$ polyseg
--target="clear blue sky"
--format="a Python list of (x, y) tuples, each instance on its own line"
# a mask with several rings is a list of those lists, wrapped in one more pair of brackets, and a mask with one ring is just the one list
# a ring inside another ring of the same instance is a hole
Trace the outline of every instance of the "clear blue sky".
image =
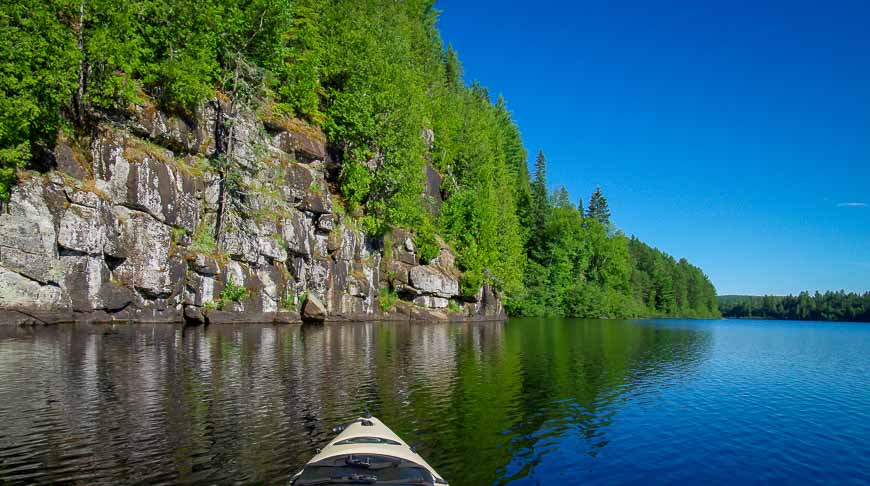
[(600, 185), (607, 196), (618, 228), (678, 257), (685, 257), (705, 270), (720, 293), (781, 294), (830, 289), (870, 291), (870, 115), (870, 1), (653, 1), (555, 1), (439, 0), (441, 36), (459, 52), (467, 81), (478, 80), (494, 95), (503, 94), (518, 123), (531, 159), (540, 147), (548, 157), (550, 186), (565, 185), (575, 200)]

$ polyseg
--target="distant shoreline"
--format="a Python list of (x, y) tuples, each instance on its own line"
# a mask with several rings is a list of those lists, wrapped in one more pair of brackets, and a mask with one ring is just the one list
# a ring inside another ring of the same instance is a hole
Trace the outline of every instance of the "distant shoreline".
[(771, 296), (726, 295), (717, 297), (718, 308), (724, 318), (771, 320), (772, 319), (781, 320), (830, 322), (870, 322), (870, 292), (860, 293), (840, 291), (834, 292), (816, 293), (802, 292), (797, 295)]

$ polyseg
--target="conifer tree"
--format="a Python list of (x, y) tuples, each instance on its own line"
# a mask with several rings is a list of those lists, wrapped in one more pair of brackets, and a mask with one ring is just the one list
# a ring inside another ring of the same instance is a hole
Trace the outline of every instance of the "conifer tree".
[(546, 160), (543, 151), (539, 150), (536, 158), (534, 179), (532, 183), (532, 196), (533, 200), (532, 217), (532, 221), (535, 231), (542, 231), (546, 223), (547, 210), (549, 205), (546, 176)]
[(458, 89), (462, 87), (462, 78), (463, 72), (461, 64), (457, 54), (450, 43), (447, 48), (444, 54), (444, 64), (447, 84), (451, 88)]
[(554, 196), (554, 206), (561, 208), (567, 208), (571, 207), (569, 196), (567, 189), (563, 185), (555, 192)]
[(606, 226), (610, 223), (609, 219), (611, 215), (606, 199), (600, 187), (596, 187), (595, 191), (591, 195), (587, 213), (587, 217), (594, 219)]
[(544, 248), (547, 244), (542, 240), (545, 232), (550, 205), (547, 188), (546, 173), (546, 159), (541, 149), (536, 156), (533, 179), (530, 184), (530, 191), (531, 195), (528, 226), (527, 253), (531, 259), (542, 258), (545, 252)]
[(534, 196), (537, 200), (546, 201), (547, 192), (546, 185), (546, 160), (543, 151), (540, 149), (536, 157), (533, 187)]

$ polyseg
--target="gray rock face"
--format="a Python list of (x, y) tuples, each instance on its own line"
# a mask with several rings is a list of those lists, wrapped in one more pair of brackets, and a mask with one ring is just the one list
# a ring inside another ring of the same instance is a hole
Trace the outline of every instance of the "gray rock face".
[(294, 210), (289, 212), (288, 218), (284, 219), (281, 225), (282, 235), (283, 239), (287, 246), (288, 251), (301, 256), (310, 256), (314, 245), (313, 241), (314, 237), (314, 227), (310, 220), (302, 213)]
[(261, 242), (258, 235), (258, 229), (256, 223), (250, 219), (235, 215), (231, 215), (227, 222), (227, 231), (224, 237), (224, 246), (228, 254), (235, 260), (241, 261), (252, 264), (258, 261)]
[(30, 307), (40, 309), (63, 308), (68, 307), (60, 286), (64, 278), (65, 269), (58, 257), (55, 241), (56, 237), (55, 218), (45, 201), (45, 191), (44, 181), (31, 179), (17, 186), (7, 212), (0, 212), (0, 307)]
[(443, 201), (441, 193), (441, 185), (443, 181), (441, 176), (431, 164), (427, 163), (425, 167), (426, 184), (425, 189), (426, 203), (431, 213), (436, 214), (440, 212)]
[(146, 212), (163, 223), (183, 228), (191, 232), (195, 231), (200, 209), (194, 196), (203, 190), (203, 184), (169, 164), (174, 160), (172, 153), (163, 149), (151, 147), (114, 130), (104, 130), (94, 145), (96, 187), (109, 195), (114, 203)]
[(58, 135), (53, 153), (55, 163), (59, 172), (65, 173), (70, 176), (79, 179), (83, 179), (88, 175), (87, 170), (86, 161), (82, 160), (81, 154), (77, 154), (70, 141), (61, 131)]
[(294, 155), (303, 162), (324, 161), (328, 159), (326, 148), (326, 138), (322, 131), (298, 119), (289, 119), (285, 120), (271, 120), (266, 122), (266, 127), (274, 133), (270, 141), (272, 145), (283, 151)]
[(261, 284), (260, 301), (259, 306), (263, 312), (277, 312), (283, 297), (285, 284), (283, 274), (274, 266), (265, 266), (258, 269), (256, 273), (257, 278)]
[(302, 315), (303, 320), (316, 321), (322, 321), (326, 319), (327, 315), (327, 310), (316, 296), (309, 295), (303, 306)]
[(410, 269), (409, 275), (410, 281), (410, 285), (424, 294), (434, 295), (439, 297), (448, 298), (459, 295), (459, 280), (445, 274), (435, 267), (427, 266), (417, 266)]
[(439, 309), (448, 307), (449, 301), (448, 299), (434, 296), (422, 295), (417, 297), (412, 301), (416, 304), (423, 307)]
[(11, 308), (20, 307), (30, 307), (38, 309), (50, 309), (59, 307), (62, 302), (61, 289), (55, 285), (42, 285), (17, 273), (0, 268), (0, 306)]
[(169, 253), (171, 234), (171, 229), (146, 213), (119, 206), (115, 208), (120, 232), (120, 245), (126, 258), (113, 270), (114, 277), (123, 284), (138, 291), (149, 298), (170, 297), (180, 282), (173, 282), (171, 269), (178, 264), (178, 257), (171, 258)]
[(8, 212), (0, 212), (0, 266), (43, 284), (51, 282), (60, 282), (62, 269), (57, 264), (57, 252), (55, 242), (57, 234), (54, 223), (54, 216), (45, 201), (45, 190), (41, 180), (31, 179), (23, 183), (15, 190), (13, 198), (8, 205)]
[(317, 230), (328, 233), (332, 231), (335, 227), (334, 216), (331, 214), (321, 214), (317, 221)]
[(166, 114), (158, 110), (152, 105), (141, 106), (132, 105), (123, 124), (131, 132), (139, 136), (150, 139), (174, 150), (195, 153), (211, 154), (214, 150), (214, 142), (211, 136), (214, 132), (214, 104), (207, 104), (199, 117), (202, 123), (198, 124), (192, 124), (179, 117)]
[(71, 205), (64, 213), (60, 222), (57, 237), (57, 246), (87, 254), (102, 254), (107, 241), (106, 230), (108, 221), (102, 221), (98, 210), (87, 206)]
[[(28, 176), (14, 189), (11, 200), (0, 212), (0, 313), (24, 317), (23, 312), (40, 312), (40, 318), (16, 318), (15, 322), (53, 322), (70, 318), (146, 321), (237, 322), (271, 318), (275, 321), (400, 318), (446, 318), (449, 299), (459, 299), (459, 275), (447, 246), (429, 265), (419, 265), (412, 233), (396, 228), (389, 260), (384, 259), (386, 240), (365, 236), (346, 215), (333, 212), (333, 195), (328, 192), (337, 167), (330, 158), (322, 131), (296, 119), (259, 122), (252, 111), (236, 114), (231, 152), (221, 156), (230, 161), (233, 177), (222, 194), (222, 177), (205, 158), (216, 154), (215, 128), (222, 123), (218, 102), (210, 102), (193, 121), (166, 114), (150, 106), (134, 107), (124, 115), (101, 115), (93, 137), (81, 140), (59, 137), (54, 156), (59, 171)], [(465, 307), (480, 316), (504, 314), (497, 293), (483, 288), (478, 299)], [(379, 311), (379, 293), (389, 286), (403, 299), (390, 316)], [(439, 195), (440, 176), (430, 166), (426, 174), (431, 198)], [(231, 292), (235, 286), (245, 287), (243, 293)], [(431, 130), (423, 136), (431, 144)], [(214, 233), (221, 222), (220, 236)]]
[(109, 271), (104, 261), (100, 258), (90, 256), (64, 252), (61, 256), (61, 260), (65, 265), (67, 269), (61, 288), (63, 292), (69, 300), (73, 309), (80, 311), (91, 311), (103, 308), (101, 292), (104, 283), (109, 282)]
[(483, 316), (506, 317), (506, 313), (501, 299), (495, 289), (490, 286), (484, 286), (482, 290), (483, 296), (478, 306), (475, 310), (479, 315)]

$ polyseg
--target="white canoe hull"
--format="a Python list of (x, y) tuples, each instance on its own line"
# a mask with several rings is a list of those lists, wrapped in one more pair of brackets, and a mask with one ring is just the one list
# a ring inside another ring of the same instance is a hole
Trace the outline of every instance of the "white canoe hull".
[[(349, 477), (354, 475), (360, 479), (359, 484), (379, 484), (371, 479), (396, 474), (387, 463), (391, 460), (407, 471), (423, 468), (431, 476), (432, 484), (447, 485), (446, 481), (418, 454), (404, 441), (377, 418), (370, 417), (358, 419), (348, 425), (316, 455), (308, 462), (302, 470), (291, 478), (291, 484), (303, 485), (311, 482), (314, 476), (312, 470), (316, 468), (327, 469), (333, 472), (318, 471), (322, 475), (329, 477), (345, 477), (344, 483), (352, 483)], [(384, 479), (393, 485), (396, 479)], [(340, 476), (327, 476), (334, 472)], [(375, 463), (367, 466), (366, 461)], [(339, 468), (340, 463), (347, 465)]]

